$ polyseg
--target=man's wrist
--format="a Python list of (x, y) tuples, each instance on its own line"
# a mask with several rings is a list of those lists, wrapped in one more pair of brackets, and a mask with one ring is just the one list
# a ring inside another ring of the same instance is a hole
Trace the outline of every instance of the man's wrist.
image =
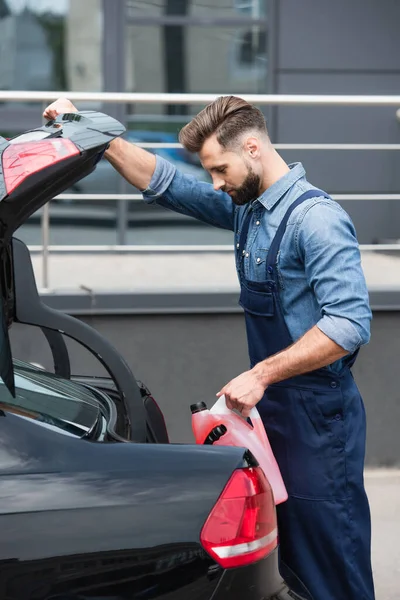
[(254, 366), (252, 370), (254, 374), (260, 382), (265, 389), (271, 384), (270, 377), (270, 371), (267, 361), (261, 361)]
[(114, 150), (116, 145), (115, 143), (118, 138), (114, 138), (116, 139), (111, 140), (107, 146), (105, 151), (104, 153), (104, 157), (107, 158), (113, 150), (113, 148)]

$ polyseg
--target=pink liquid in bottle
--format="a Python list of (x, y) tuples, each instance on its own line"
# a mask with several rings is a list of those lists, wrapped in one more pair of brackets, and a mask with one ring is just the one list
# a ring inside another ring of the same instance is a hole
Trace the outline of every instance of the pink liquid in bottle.
[(195, 439), (197, 444), (208, 444), (243, 447), (249, 449), (263, 470), (271, 486), (274, 496), (275, 504), (279, 504), (287, 500), (288, 495), (277, 463), (272, 451), (261, 417), (255, 407), (251, 410), (250, 417), (253, 426), (237, 413), (231, 410), (227, 406), (223, 395), (209, 411), (204, 401), (191, 406), (192, 416), (192, 427)]

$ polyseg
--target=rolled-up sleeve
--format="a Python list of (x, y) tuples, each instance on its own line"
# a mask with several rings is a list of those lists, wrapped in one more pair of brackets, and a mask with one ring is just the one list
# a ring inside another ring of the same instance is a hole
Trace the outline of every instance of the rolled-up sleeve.
[(318, 328), (341, 347), (349, 353), (356, 351), (360, 346), (369, 342), (371, 315), (367, 286), (362, 268), (359, 247), (353, 223), (345, 211), (335, 202), (328, 200), (319, 200), (307, 207), (298, 223), (296, 237), (298, 251), (304, 263), (307, 280), (316, 297), (319, 306), (321, 317), (317, 324)]
[(160, 156), (156, 156), (156, 166), (149, 187), (142, 191), (144, 199), (146, 203), (154, 203), (158, 197), (162, 196), (165, 191), (167, 190), (175, 175), (176, 171), (176, 167), (166, 160), (161, 158)]
[(234, 231), (234, 224), (235, 207), (229, 195), (221, 191), (215, 191), (212, 185), (198, 180), (194, 176), (181, 173), (176, 167), (158, 155), (156, 161), (156, 167), (150, 183), (149, 187), (142, 191), (144, 201), (149, 204), (155, 203), (164, 207), (197, 219), (214, 226)]

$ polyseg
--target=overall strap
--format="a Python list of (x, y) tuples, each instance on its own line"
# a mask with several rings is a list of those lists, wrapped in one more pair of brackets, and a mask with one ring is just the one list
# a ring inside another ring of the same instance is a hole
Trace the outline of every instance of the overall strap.
[(242, 255), (246, 244), (248, 232), (250, 224), (251, 218), (253, 212), (251, 207), (249, 207), (249, 208), (246, 215), (243, 220), (242, 226), (239, 243), (238, 250), (240, 256)]
[(294, 209), (307, 200), (311, 198), (320, 197), (324, 197), (329, 198), (329, 196), (324, 192), (318, 189), (311, 189), (301, 195), (290, 205), (277, 230), (274, 238), (270, 246), (266, 262), (267, 270), (268, 274), (272, 274), (275, 266), (282, 239), (284, 235), (288, 221)]

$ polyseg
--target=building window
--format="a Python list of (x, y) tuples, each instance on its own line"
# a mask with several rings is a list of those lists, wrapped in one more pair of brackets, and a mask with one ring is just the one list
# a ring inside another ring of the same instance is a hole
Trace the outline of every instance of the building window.
[(102, 0), (56, 0), (0, 0), (0, 51), (2, 56), (8, 58), (0, 62), (0, 90), (52, 90), (101, 91), (103, 87), (102, 74)]
[(266, 15), (266, 2), (262, 0), (234, 0), (234, 7), (236, 11), (242, 14), (250, 17), (259, 18)]
[[(150, 0), (127, 0), (126, 50), (125, 54), (126, 82), (125, 90), (129, 92), (200, 93), (268, 93), (267, 30), (267, 0)], [(177, 105), (159, 106), (142, 105), (127, 108), (132, 118), (140, 119), (139, 114), (166, 115), (177, 118), (193, 114), (198, 107)]]

